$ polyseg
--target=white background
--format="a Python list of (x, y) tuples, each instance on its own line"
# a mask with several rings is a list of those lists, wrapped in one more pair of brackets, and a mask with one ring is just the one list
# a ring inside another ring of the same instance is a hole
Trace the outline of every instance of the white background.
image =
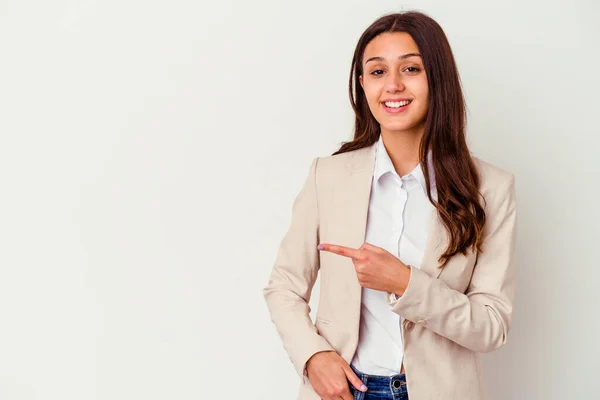
[(411, 9), (426, 11), (443, 26), (455, 53), (469, 108), (468, 140), (474, 154), (516, 174), (519, 221), (517, 302), (508, 345), (484, 357), (491, 400), (596, 399), (600, 391), (599, 196), (600, 148), (598, 117), (600, 82), (599, 1), (494, 1), (458, 0), (450, 2), (345, 1), (224, 1), (58, 0), (48, 1), (0, 0), (0, 400), (295, 399), (299, 382), (272, 325), (262, 295), (281, 239), (289, 224), (292, 203), (314, 157), (329, 155), (351, 137), (353, 120), (346, 90), (352, 52), (362, 31), (383, 13)]

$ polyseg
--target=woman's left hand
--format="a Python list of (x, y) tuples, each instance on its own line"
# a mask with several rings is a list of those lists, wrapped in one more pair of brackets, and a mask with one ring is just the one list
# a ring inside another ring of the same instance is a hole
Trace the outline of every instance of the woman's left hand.
[(365, 242), (359, 249), (352, 248), (339, 245), (329, 244), (323, 243), (318, 246), (319, 250), (326, 251), (351, 258), (354, 264), (360, 286), (367, 288), (393, 293), (399, 296), (403, 294), (408, 284), (410, 277), (410, 268), (393, 255), (384, 249)]

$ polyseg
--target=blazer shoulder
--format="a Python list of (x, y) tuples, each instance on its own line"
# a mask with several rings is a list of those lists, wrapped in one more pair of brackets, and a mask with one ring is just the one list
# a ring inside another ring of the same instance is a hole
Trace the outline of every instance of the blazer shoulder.
[(479, 174), (480, 180), (480, 186), (483, 188), (492, 188), (506, 184), (511, 184), (515, 179), (514, 173), (481, 159), (478, 157), (472, 155), (472, 159)]
[(365, 160), (364, 155), (371, 149), (368, 147), (337, 154), (317, 157), (317, 174), (322, 180), (326, 180), (339, 178), (340, 175), (348, 171), (348, 167), (359, 167)]
[(486, 210), (495, 210), (501, 208), (503, 204), (514, 204), (515, 190), (515, 174), (474, 156), (471, 156), (474, 162), (480, 178), (480, 186), (479, 191), (485, 200)]
[(327, 168), (335, 168), (344, 167), (355, 159), (355, 157), (359, 156), (368, 151), (368, 147), (359, 149), (345, 152), (340, 154), (330, 155), (319, 157), (319, 163), (323, 165)]

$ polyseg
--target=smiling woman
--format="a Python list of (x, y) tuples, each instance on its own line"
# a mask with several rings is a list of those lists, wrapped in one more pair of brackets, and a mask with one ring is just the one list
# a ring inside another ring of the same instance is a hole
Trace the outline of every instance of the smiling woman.
[[(330, 156), (314, 158), (303, 187), (294, 203), (291, 224), (281, 243), (268, 285), (263, 292), (272, 318), (288, 354), (303, 382), (298, 399), (348, 400), (353, 399), (377, 400), (438, 399), (487, 400), (479, 353), (492, 351), (504, 345), (511, 326), (515, 288), (515, 268), (514, 257), (516, 217), (514, 175), (471, 155), (465, 140), (465, 106), (457, 69), (448, 40), (440, 26), (431, 17), (415, 11), (384, 16), (373, 23), (360, 37), (353, 57), (349, 85), (351, 104), (355, 112), (355, 137)], [(322, 278), (316, 325), (309, 318), (311, 292), (319, 272)]]

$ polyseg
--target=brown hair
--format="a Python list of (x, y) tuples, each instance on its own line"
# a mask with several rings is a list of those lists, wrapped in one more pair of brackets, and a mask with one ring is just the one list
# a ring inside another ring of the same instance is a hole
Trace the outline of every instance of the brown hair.
[[(428, 81), (429, 103), (424, 132), (420, 145), (419, 155), (426, 180), (428, 197), (437, 210), (450, 238), (448, 247), (439, 260), (443, 268), (451, 257), (459, 253), (466, 254), (469, 248), (481, 252), (482, 232), (486, 217), (483, 206), (479, 202), (479, 178), (465, 139), (466, 121), (465, 104), (458, 72), (449, 42), (440, 25), (430, 17), (420, 12), (410, 11), (386, 15), (375, 21), (361, 36), (356, 47), (352, 61), (349, 86), (350, 100), (355, 113), (355, 127), (353, 141), (345, 142), (333, 155), (363, 148), (374, 144), (380, 136), (380, 126), (370, 111), (365, 94), (359, 81), (359, 76), (363, 74), (362, 64), (363, 54), (368, 43), (380, 34), (388, 32), (406, 32), (413, 38), (420, 51)], [(432, 153), (432, 161), (438, 198), (437, 202), (432, 199), (428, 165), (426, 159), (429, 149)]]

